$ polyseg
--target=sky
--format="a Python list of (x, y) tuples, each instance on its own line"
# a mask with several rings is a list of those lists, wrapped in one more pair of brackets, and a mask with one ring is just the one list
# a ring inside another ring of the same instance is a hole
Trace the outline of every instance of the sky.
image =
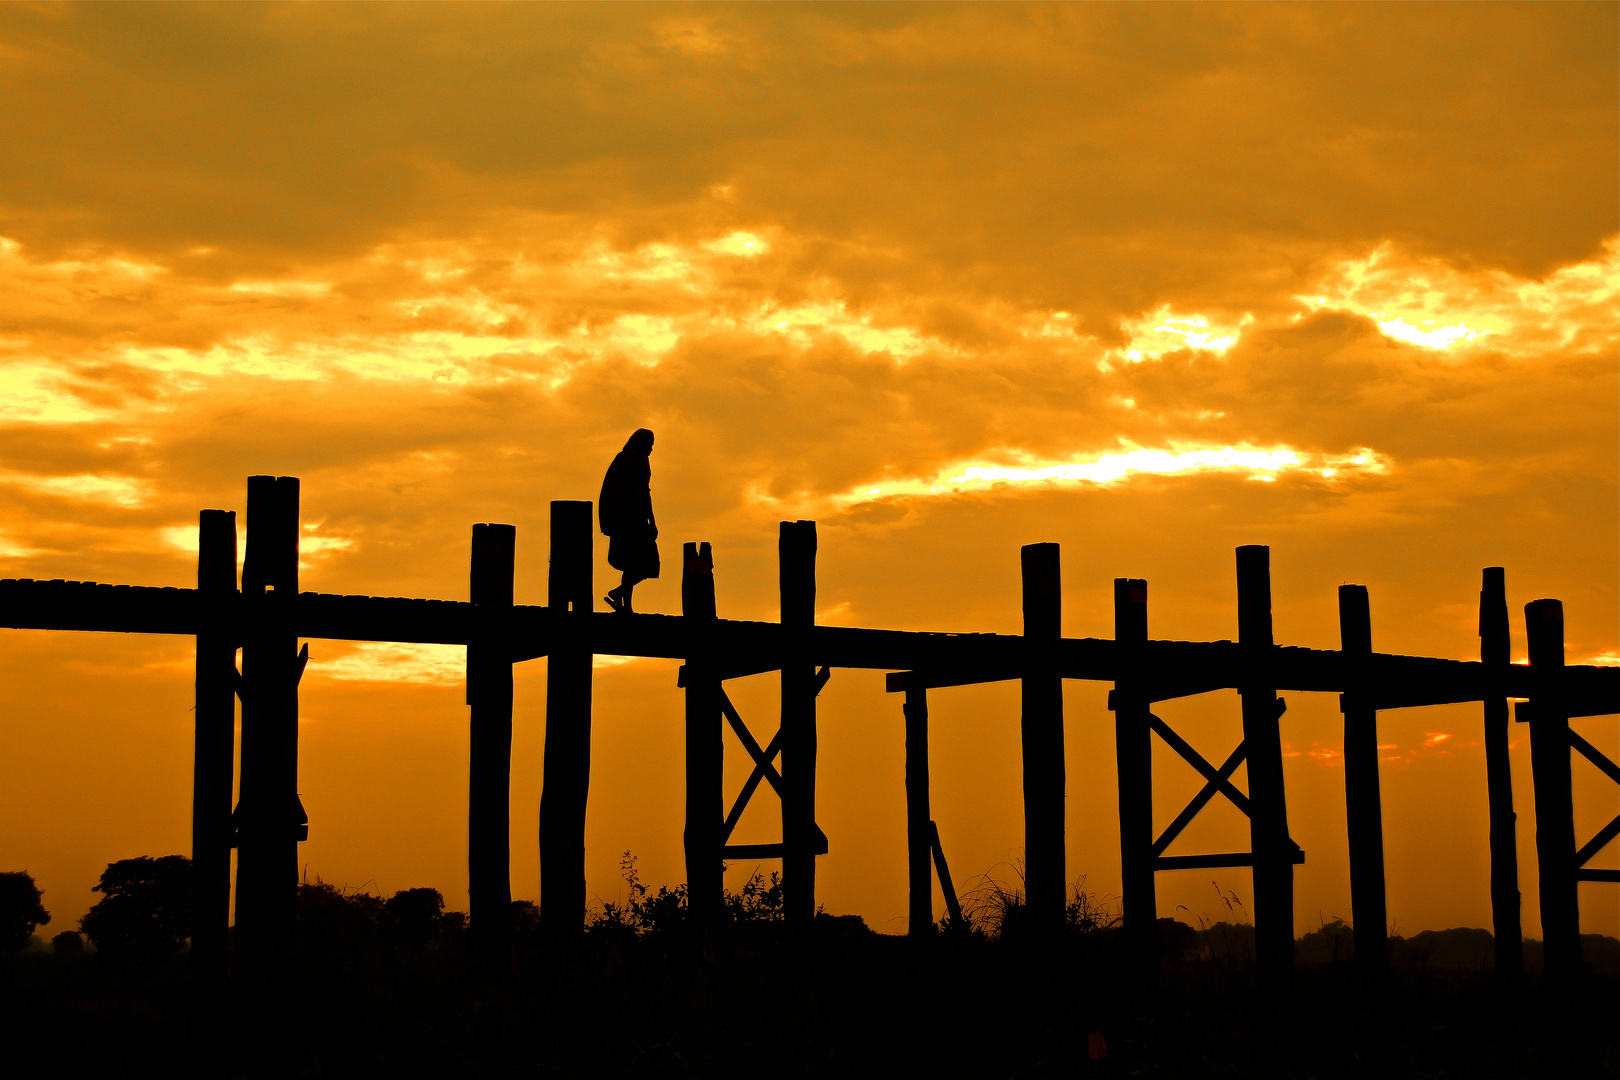
[[(1542, 596), (1565, 601), (1569, 662), (1620, 664), (1620, 220), (1618, 5), (16, 5), (0, 14), (0, 576), (186, 586), (194, 582), (197, 510), (244, 509), (248, 474), (301, 476), (303, 589), (465, 600), (472, 523), (517, 526), (517, 602), (544, 603), (550, 499), (594, 499), (607, 463), (637, 426), (657, 432), (651, 470), (666, 576), (637, 588), (638, 609), (678, 613), (679, 544), (712, 541), (721, 617), (775, 619), (777, 522), (818, 521), (819, 622), (916, 630), (1019, 632), (1019, 546), (1060, 542), (1065, 635), (1111, 637), (1113, 578), (1147, 578), (1153, 637), (1236, 638), (1235, 546), (1270, 544), (1278, 642), (1337, 648), (1336, 585), (1369, 587), (1375, 649), (1473, 660), (1481, 567), (1505, 566), (1516, 658), (1524, 658), (1522, 604)], [(33, 872), (59, 929), (73, 928), (109, 860), (189, 851), (192, 643), (188, 638), (0, 630), (0, 869)], [(312, 824), (300, 856), (309, 879), (383, 892), (429, 885), (466, 907), (467, 722), (461, 649), (314, 641), (300, 700), (301, 794)], [(1396, 932), (1491, 924), (1481, 709), (1478, 705), (1388, 711), (1379, 720), (1390, 919)], [(682, 702), (673, 661), (598, 657), (587, 849), (589, 897), (621, 900), (626, 851), (650, 884), (682, 880)], [(891, 934), (906, 929), (902, 716), (879, 672), (836, 671), (820, 699), (820, 902)], [(1015, 881), (1023, 843), (1016, 684), (933, 693), (934, 813), (959, 890)], [(1333, 695), (1294, 694), (1282, 727), (1301, 934), (1349, 910), (1340, 715)], [(1067, 684), (1068, 871), (1101, 899), (1120, 893), (1112, 728), (1103, 685)], [(518, 668), (511, 804), (514, 896), (535, 899), (546, 661)], [(1160, 873), (1159, 913), (1197, 924), (1246, 914), (1247, 870)], [(1217, 762), (1240, 738), (1235, 693), (1164, 703), (1158, 714)], [(1540, 937), (1527, 735), (1511, 731), (1525, 932)], [(1170, 854), (1246, 849), (1238, 811), (1212, 803)], [(1169, 824), (1201, 780), (1160, 743), (1155, 750), (1156, 826)], [(1578, 843), (1620, 810), (1613, 784), (1574, 761)], [(776, 727), (776, 678), (765, 674), (728, 687), (761, 744)], [(1581, 885), (1582, 930), (1620, 935), (1616, 887)], [(777, 805), (767, 790), (738, 826), (738, 842), (774, 841)], [(1612, 716), (1575, 724), (1612, 755), (1620, 732)], [(727, 803), (746, 774), (744, 752), (729, 742)], [(597, 592), (616, 582), (597, 537)]]

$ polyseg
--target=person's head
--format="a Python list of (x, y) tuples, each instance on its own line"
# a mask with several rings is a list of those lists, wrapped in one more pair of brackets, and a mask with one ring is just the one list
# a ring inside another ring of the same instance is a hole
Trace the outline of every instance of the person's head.
[(636, 430), (629, 438), (624, 446), (625, 451), (633, 451), (645, 455), (650, 453), (654, 444), (654, 433), (648, 429), (642, 428)]

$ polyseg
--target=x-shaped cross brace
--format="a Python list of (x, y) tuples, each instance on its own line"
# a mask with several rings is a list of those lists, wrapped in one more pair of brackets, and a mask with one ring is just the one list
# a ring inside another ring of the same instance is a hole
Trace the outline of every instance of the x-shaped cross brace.
[[(1231, 775), (1246, 758), (1247, 752), (1246, 742), (1242, 740), (1218, 770), (1157, 716), (1148, 713), (1149, 727), (1206, 779), (1205, 784), (1176, 819), (1168, 826), (1152, 846), (1152, 856), (1160, 856), (1217, 792), (1225, 795), (1233, 805), (1247, 816), (1251, 815), (1250, 800), (1230, 782)], [(1279, 715), (1287, 707), (1278, 699)]]
[[(782, 779), (773, 762), (780, 752), (783, 736), (780, 728), (764, 750), (760, 747), (724, 691), (719, 689), (719, 700), (722, 713), (754, 762), (754, 767), (725, 820), (721, 833), (721, 845), (729, 840), (747, 805), (762, 778), (782, 797)], [(822, 667), (813, 681), (813, 694), (817, 696), (830, 678), (830, 668)], [(818, 836), (822, 832), (817, 825)]]

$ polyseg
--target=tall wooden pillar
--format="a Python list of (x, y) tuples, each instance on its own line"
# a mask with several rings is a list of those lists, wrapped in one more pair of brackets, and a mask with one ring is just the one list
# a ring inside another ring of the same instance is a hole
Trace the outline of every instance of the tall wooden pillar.
[(1022, 716), (1021, 723), (1025, 825), (1025, 884), (1027, 908), (1032, 923), (1042, 931), (1054, 931), (1062, 925), (1066, 902), (1065, 777), (1062, 680), (1056, 659), (1060, 636), (1061, 593), (1058, 543), (1025, 545), (1021, 550), (1024, 630), (1027, 668), (1022, 680)]
[(1287, 821), (1279, 726), (1282, 704), (1276, 695), (1271, 666), (1273, 648), (1269, 548), (1260, 544), (1237, 548), (1239, 636), (1243, 681), (1240, 688), (1244, 737), (1247, 748), (1256, 935), (1256, 969), (1261, 982), (1276, 990), (1287, 982), (1292, 969), (1293, 937), (1293, 861)]
[(1516, 828), (1509, 749), (1509, 708), (1504, 686), (1511, 658), (1510, 625), (1505, 593), (1505, 572), (1500, 566), (1483, 569), (1479, 616), (1480, 656), (1491, 684), (1483, 703), (1491, 860), (1491, 889), (1496, 969), (1499, 975), (1513, 980), (1521, 974), (1523, 962), (1521, 899), (1518, 882)]
[(472, 534), (470, 573), (470, 600), (481, 616), (477, 639), (467, 648), (466, 699), (470, 710), (469, 729), (468, 871), (470, 930), (477, 950), (488, 968), (503, 970), (510, 945), (510, 775), (513, 697), (513, 679), (505, 616), (511, 612), (514, 598), (515, 526), (504, 524), (474, 524)]
[(1525, 613), (1532, 683), (1530, 718), (1532, 771), (1537, 822), (1536, 838), (1546, 978), (1551, 982), (1565, 982), (1577, 974), (1581, 967), (1577, 889), (1568, 717), (1559, 692), (1564, 666), (1564, 635), (1562, 603), (1555, 599), (1539, 599), (1526, 604)]
[(1117, 676), (1113, 697), (1115, 720), (1123, 900), (1124, 933), (1135, 962), (1146, 969), (1157, 963), (1157, 928), (1152, 791), (1150, 705), (1146, 690), (1145, 656), (1147, 637), (1147, 581), (1140, 579), (1114, 579), (1114, 603)]
[(815, 912), (816, 838), (815, 804), (817, 753), (817, 721), (814, 659), (810, 651), (816, 591), (815, 564), (817, 545), (815, 521), (780, 522), (779, 541), (779, 580), (783, 642), (781, 680), (782, 772), (783, 885), (786, 920), (805, 931), (813, 924)]
[(910, 673), (905, 691), (904, 711), (905, 729), (905, 766), (909, 899), (909, 935), (915, 939), (930, 936), (934, 930), (931, 857), (934, 840), (934, 827), (931, 818), (929, 756), (929, 731), (927, 689), (918, 673)]
[(689, 648), (685, 674), (685, 734), (686, 784), (684, 840), (689, 918), (696, 928), (709, 928), (717, 921), (723, 899), (723, 866), (720, 831), (724, 810), (720, 804), (723, 787), (723, 748), (719, 688), (712, 646), (712, 629), (717, 617), (711, 544), (688, 543), (683, 546), (682, 611)]
[[(1374, 973), (1388, 969), (1386, 892), (1378, 756), (1377, 712), (1365, 694), (1352, 690), (1343, 693), (1345, 786), (1355, 959), (1359, 966)], [(1367, 686), (1366, 669), (1372, 654), (1368, 589), (1361, 585), (1340, 585), (1338, 593), (1342, 651), (1348, 686)]]
[(230, 912), (232, 805), (235, 770), (236, 629), (232, 616), (237, 587), (235, 512), (205, 509), (200, 513), (197, 588), (201, 619), (196, 640), (194, 784), (192, 836), (193, 896), (192, 971), (195, 984), (216, 987), (226, 980)]
[(247, 546), (242, 575), (243, 608), (247, 618), (242, 640), (242, 739), (239, 803), (235, 816), (238, 846), (237, 921), (238, 956), (251, 973), (278, 965), (292, 939), (296, 922), (297, 844), (308, 832), (298, 792), (298, 684), (308, 652), (298, 650), (294, 615), (298, 590), (299, 480), (295, 477), (253, 476), (248, 481)]
[(592, 654), (589, 648), (589, 621), (593, 603), (592, 563), (593, 541), (592, 503), (585, 501), (555, 501), (551, 503), (551, 555), (547, 601), (553, 617), (553, 642), (548, 661), (546, 727), (539, 832), (541, 871), (541, 914), (545, 935), (554, 942), (573, 940), (583, 932), (586, 891), (584, 841), (590, 765)]

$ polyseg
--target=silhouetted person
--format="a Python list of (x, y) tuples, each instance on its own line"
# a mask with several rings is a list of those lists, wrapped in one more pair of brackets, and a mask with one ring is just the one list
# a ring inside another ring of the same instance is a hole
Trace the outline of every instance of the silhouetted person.
[(660, 577), (660, 561), (656, 541), (658, 532), (651, 505), (649, 456), (654, 444), (654, 433), (645, 428), (635, 431), (611, 464), (604, 479), (598, 503), (601, 530), (610, 540), (608, 563), (623, 573), (621, 585), (608, 593), (605, 599), (614, 610), (630, 613), (633, 587), (642, 580)]

